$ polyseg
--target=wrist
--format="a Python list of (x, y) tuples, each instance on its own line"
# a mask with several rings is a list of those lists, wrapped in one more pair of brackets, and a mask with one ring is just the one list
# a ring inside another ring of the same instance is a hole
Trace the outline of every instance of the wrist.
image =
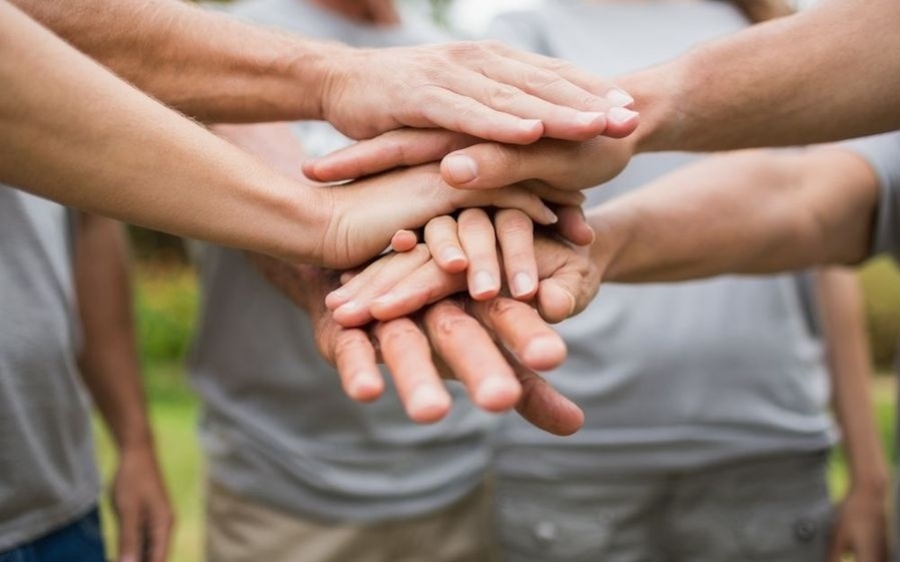
[(303, 85), (303, 91), (311, 93), (308, 100), (311, 106), (308, 110), (312, 112), (307, 118), (332, 122), (328, 117), (333, 114), (333, 105), (339, 102), (338, 97), (339, 86), (346, 81), (345, 76), (350, 65), (348, 57), (358, 50), (338, 42), (332, 41), (316, 41), (304, 52), (297, 55), (297, 61), (293, 66), (297, 78)]
[(595, 239), (589, 249), (589, 259), (598, 269), (601, 273), (602, 282), (613, 282), (623, 275), (621, 258), (625, 253), (625, 248), (632, 235), (629, 220), (625, 217), (612, 206), (600, 206), (587, 213), (588, 222), (595, 233)]

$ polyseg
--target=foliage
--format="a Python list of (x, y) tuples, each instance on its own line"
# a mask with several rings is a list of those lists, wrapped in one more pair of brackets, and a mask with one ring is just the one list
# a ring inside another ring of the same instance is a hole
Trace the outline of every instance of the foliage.
[(141, 356), (144, 363), (168, 363), (183, 360), (191, 341), (198, 305), (198, 300), (195, 276), (191, 270), (183, 266), (169, 265), (158, 262), (143, 262), (137, 269), (136, 302), (137, 328)]
[(892, 370), (897, 349), (897, 344), (900, 339), (900, 272), (892, 261), (886, 258), (871, 261), (861, 272), (861, 281), (865, 295), (865, 311), (870, 338), (871, 354), (874, 364), (881, 370), (887, 371)]

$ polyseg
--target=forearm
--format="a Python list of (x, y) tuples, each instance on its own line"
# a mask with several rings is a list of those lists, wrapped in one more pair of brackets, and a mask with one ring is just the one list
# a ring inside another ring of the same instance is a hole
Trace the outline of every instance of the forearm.
[(75, 248), (75, 282), (83, 330), (84, 343), (79, 362), (83, 378), (119, 449), (152, 446), (152, 434), (148, 420), (136, 347), (127, 243), (121, 226), (113, 220), (83, 214), (79, 222)]
[(730, 273), (769, 273), (828, 263), (855, 263), (867, 256), (873, 212), (878, 198), (875, 175), (860, 158), (842, 151), (825, 150), (813, 153), (788, 155), (766, 152), (743, 152), (712, 158), (659, 179), (643, 189), (591, 210), (587, 218), (598, 234), (591, 253), (609, 281), (674, 281)]
[(48, 2), (44, 0), (11, 0), (25, 11), (83, 52), (102, 63), (124, 78), (166, 103), (200, 120), (212, 122), (234, 122), (321, 118), (321, 88), (325, 81), (324, 61), (337, 49), (344, 49), (336, 44), (306, 40), (266, 28), (248, 25), (226, 15), (204, 10), (180, 0), (141, 0), (137, 1), (81, 0), (74, 2)]
[(247, 252), (246, 257), (269, 283), (297, 306), (311, 315), (317, 315), (326, 310), (325, 304), (325, 298), (329, 291), (337, 287), (337, 273), (312, 266), (291, 264), (266, 255), (251, 252)]
[(900, 72), (900, 36), (895, 32), (900, 21), (900, 4), (893, 0), (824, 0), (819, 6), (791, 17), (758, 25), (727, 38), (711, 42), (670, 63), (624, 78), (618, 82), (635, 97), (641, 114), (640, 143), (641, 151), (684, 150), (722, 150), (751, 147), (809, 144), (861, 136), (900, 128), (900, 113), (895, 105), (896, 77)]
[(180, 235), (246, 248), (299, 260), (309, 260), (325, 222), (317, 193), (271, 170), (262, 163), (139, 92), (70, 47), (5, 2), (0, 2), (0, 81), (5, 85), (0, 101), (0, 137), (7, 139), (0, 153), (0, 180), (69, 206)]
[(875, 421), (869, 387), (872, 370), (869, 358), (869, 349), (864, 323), (864, 315), (861, 291), (855, 272), (836, 268), (829, 268), (819, 272), (816, 277), (817, 300), (823, 322), (828, 363), (832, 381), (834, 411), (840, 427), (851, 473), (853, 486), (883, 493), (888, 485), (889, 478), (886, 460)]

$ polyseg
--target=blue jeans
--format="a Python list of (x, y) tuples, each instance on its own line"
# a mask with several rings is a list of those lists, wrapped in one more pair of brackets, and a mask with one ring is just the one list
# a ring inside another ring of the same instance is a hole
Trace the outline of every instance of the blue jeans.
[(30, 543), (0, 554), (0, 562), (105, 562), (104, 548), (100, 525), (99, 511), (95, 508), (85, 516), (66, 526)]

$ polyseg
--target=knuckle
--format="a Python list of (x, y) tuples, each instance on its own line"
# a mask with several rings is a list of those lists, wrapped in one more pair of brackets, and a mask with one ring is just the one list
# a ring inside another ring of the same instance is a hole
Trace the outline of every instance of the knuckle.
[(467, 325), (467, 319), (462, 315), (454, 313), (450, 309), (446, 309), (446, 311), (433, 317), (432, 322), (433, 330), (437, 336), (449, 338), (459, 334), (461, 330), (465, 329)]
[(492, 105), (496, 107), (504, 107), (508, 106), (520, 97), (522, 93), (519, 89), (511, 85), (498, 83), (491, 88), (488, 97)]
[(508, 319), (515, 314), (515, 308), (514, 303), (507, 299), (501, 298), (494, 298), (487, 302), (487, 314), (492, 318), (496, 320), (501, 320)]
[(504, 209), (497, 212), (495, 221), (497, 225), (497, 229), (503, 233), (512, 234), (532, 233), (534, 229), (533, 223), (529, 217), (523, 212), (517, 209)]
[(411, 323), (404, 322), (402, 324), (384, 328), (379, 334), (378, 339), (383, 347), (395, 346), (399, 346), (412, 340), (417, 339), (422, 335)]

